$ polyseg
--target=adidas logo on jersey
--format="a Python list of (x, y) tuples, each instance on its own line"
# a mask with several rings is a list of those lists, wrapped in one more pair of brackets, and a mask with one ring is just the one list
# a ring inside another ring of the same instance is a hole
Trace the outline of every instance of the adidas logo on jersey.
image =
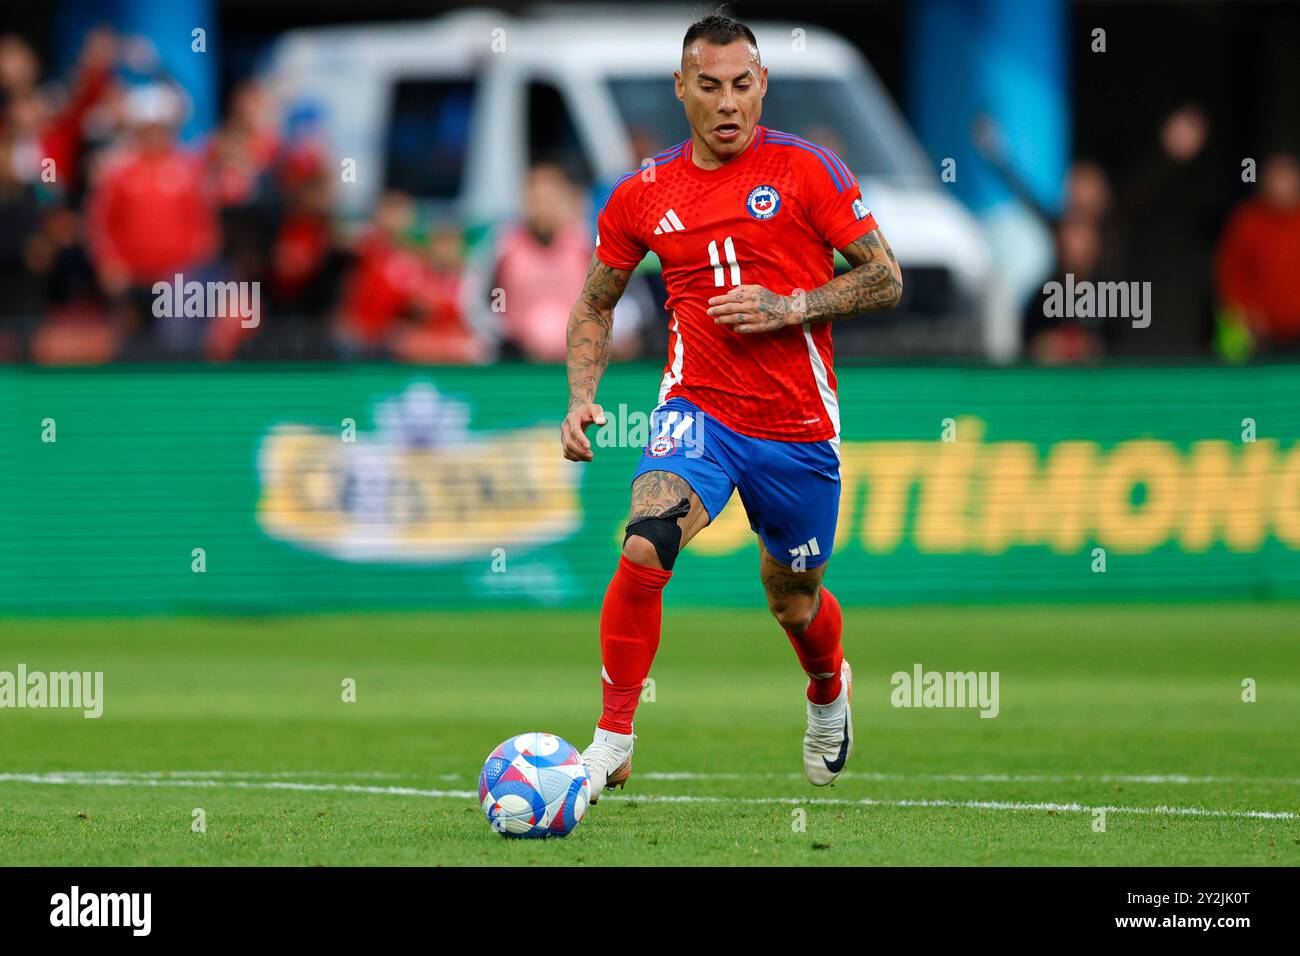
[(659, 222), (658, 226), (654, 230), (654, 235), (660, 235), (677, 231), (684, 231), (686, 228), (682, 223), (673, 209), (670, 208), (664, 215)]

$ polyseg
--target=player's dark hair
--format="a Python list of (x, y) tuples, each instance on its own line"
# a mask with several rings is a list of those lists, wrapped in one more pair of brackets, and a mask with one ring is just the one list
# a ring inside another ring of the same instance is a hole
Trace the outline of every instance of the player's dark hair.
[(712, 13), (701, 18), (689, 26), (683, 41), (683, 51), (694, 41), (700, 38), (713, 45), (726, 45), (738, 40), (745, 40), (757, 50), (757, 41), (752, 31), (744, 24), (732, 17), (722, 13)]

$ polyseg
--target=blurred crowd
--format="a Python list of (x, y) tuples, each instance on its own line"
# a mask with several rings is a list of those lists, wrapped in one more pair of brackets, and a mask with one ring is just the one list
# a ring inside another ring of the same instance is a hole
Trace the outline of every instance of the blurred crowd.
[[(220, 127), (198, 144), (183, 144), (178, 135), (187, 107), (184, 91), (165, 80), (123, 84), (116, 75), (127, 45), (110, 31), (90, 35), (79, 61), (65, 83), (44, 83), (34, 50), (16, 36), (0, 36), (0, 336), (0, 360), (52, 364), (165, 359), (300, 358), (388, 358), (413, 362), (480, 363), (506, 356), (542, 361), (563, 360), (567, 313), (582, 284), (593, 247), (588, 196), (559, 165), (541, 163), (528, 171), (520, 217), (491, 234), (487, 261), (470, 263), (460, 223), (428, 221), (407, 194), (384, 193), (366, 222), (341, 222), (334, 207), (341, 174), (322, 139), (310, 128), (284, 131), (271, 115), (266, 92), (252, 80), (232, 90)], [(260, 314), (255, 325), (238, 314), (154, 314), (186, 310), (156, 309), (155, 282), (172, 283), (178, 273), (184, 282), (259, 283)], [(636, 355), (646, 303), (633, 296), (614, 347), (620, 356)]]
[(1074, 282), (1150, 282), (1152, 324), (1144, 329), (1121, 317), (1050, 317), (1044, 307), (1045, 293), (1028, 304), (1024, 316), (1025, 353), (1038, 361), (1055, 364), (1091, 360), (1104, 356), (1145, 358), (1165, 356), (1196, 358), (1215, 355), (1234, 362), (1257, 356), (1300, 356), (1300, 163), (1291, 153), (1279, 151), (1240, 161), (1246, 200), (1230, 202), (1223, 172), (1233, 161), (1217, 155), (1210, 119), (1200, 107), (1188, 103), (1165, 116), (1152, 145), (1115, 178), (1094, 161), (1077, 161), (1068, 172), (1065, 212), (1052, 222), (1056, 249), (1056, 283), (1071, 275)]
[[(341, 222), (336, 211), (339, 169), (317, 129), (280, 123), (259, 83), (249, 80), (230, 91), (219, 128), (198, 143), (183, 143), (178, 135), (188, 109), (184, 91), (162, 77), (124, 83), (120, 66), (133, 55), (130, 41), (105, 30), (90, 33), (78, 61), (65, 77), (46, 78), (36, 52), (16, 35), (0, 38), (0, 359), (51, 364), (164, 359), (367, 358), (440, 363), (484, 363), (504, 358), (562, 362), (566, 320), (593, 249), (591, 195), (558, 164), (542, 162), (528, 170), (519, 218), (492, 231), (481, 257), (467, 251), (462, 223), (429, 220), (409, 195), (385, 192), (365, 222)], [(1058, 275), (1078, 281), (1151, 281), (1156, 326), (1137, 330), (1126, 321), (1049, 316), (1040, 298), (1025, 305), (1022, 327), (1026, 356), (1047, 363), (1087, 361), (1103, 356), (1247, 356), (1300, 352), (1300, 164), (1286, 152), (1264, 156), (1240, 203), (1230, 202), (1207, 114), (1190, 104), (1166, 117), (1150, 151), (1119, 172), (1082, 160), (1069, 171), (1065, 213), (1051, 219)], [(259, 283), (261, 312), (254, 328), (237, 314), (158, 314), (154, 284), (179, 274), (187, 281)], [(619, 309), (615, 356), (661, 355), (650, 329), (661, 292), (637, 280)]]

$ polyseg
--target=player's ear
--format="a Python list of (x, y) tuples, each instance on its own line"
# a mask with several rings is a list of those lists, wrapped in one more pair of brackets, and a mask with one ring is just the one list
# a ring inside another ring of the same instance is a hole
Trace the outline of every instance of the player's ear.
[(768, 84), (768, 69), (765, 65), (760, 68), (760, 98), (765, 97)]
[(685, 96), (684, 80), (681, 71), (674, 71), (675, 91), (676, 96), (679, 100), (684, 102)]

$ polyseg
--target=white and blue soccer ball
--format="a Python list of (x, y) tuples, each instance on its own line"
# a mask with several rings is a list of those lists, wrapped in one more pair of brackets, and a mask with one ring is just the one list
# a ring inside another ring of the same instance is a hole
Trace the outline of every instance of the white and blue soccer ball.
[(564, 837), (574, 830), (585, 815), (590, 799), (590, 781), (579, 752), (563, 738), (546, 733), (525, 733), (504, 741), (487, 758), (480, 777), (479, 794), (481, 804), (489, 822), (502, 836), (529, 838)]

